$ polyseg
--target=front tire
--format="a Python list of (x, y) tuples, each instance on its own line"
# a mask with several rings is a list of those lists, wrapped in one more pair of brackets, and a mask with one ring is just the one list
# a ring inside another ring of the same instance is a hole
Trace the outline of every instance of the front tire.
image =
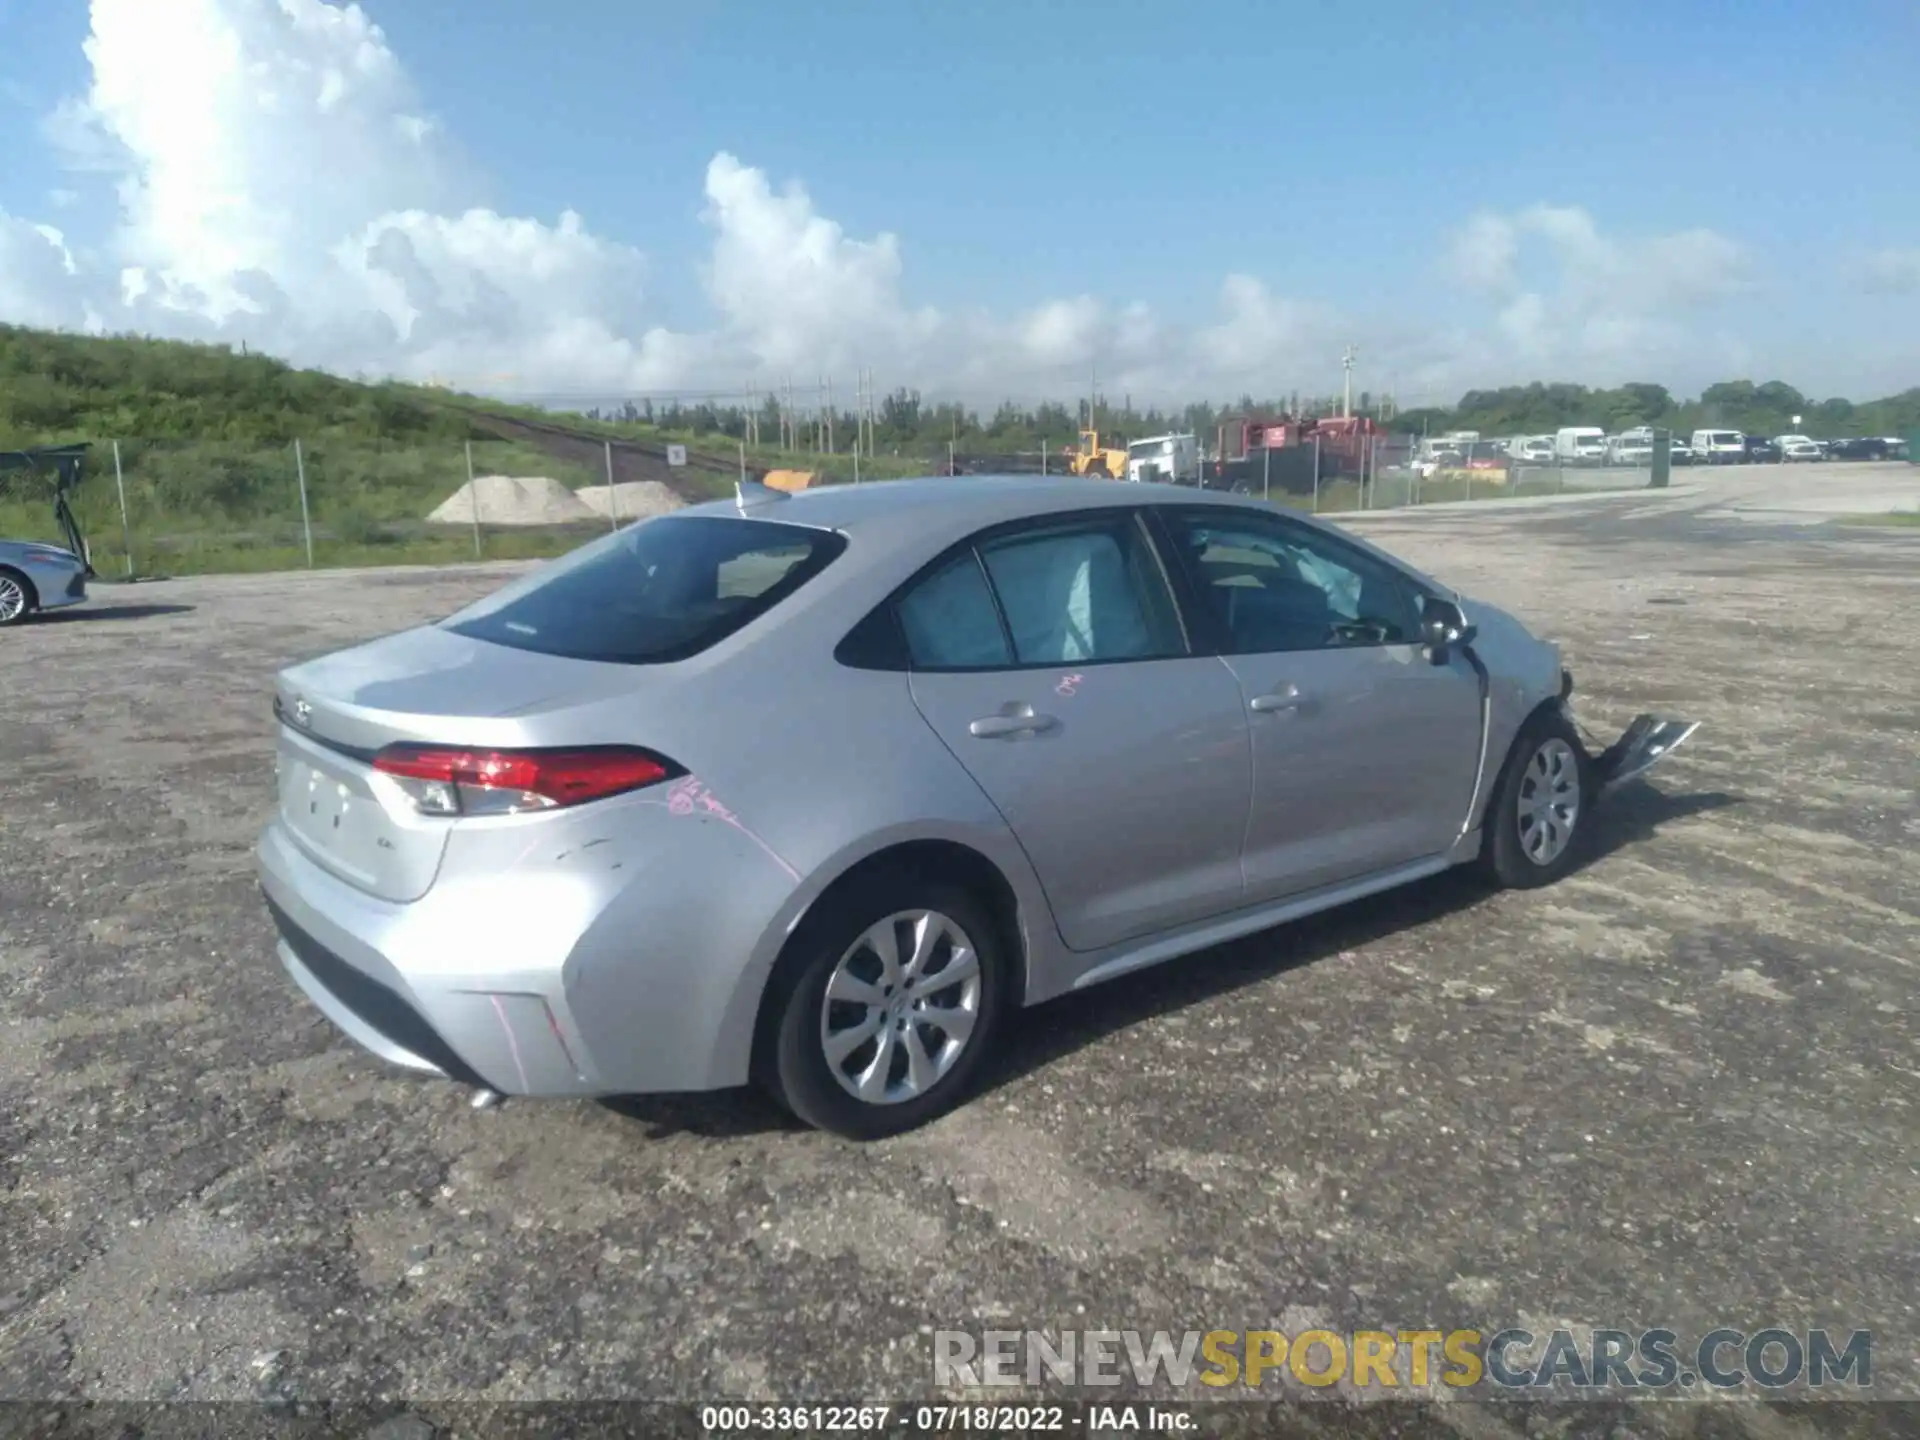
[(1480, 868), (1487, 878), (1503, 888), (1535, 888), (1559, 881), (1578, 863), (1588, 826), (1593, 790), (1591, 767), (1572, 724), (1560, 708), (1548, 708), (1528, 720), (1516, 738), (1486, 812)]
[(904, 877), (880, 877), (840, 903), (793, 953), (768, 1000), (774, 1017), (762, 1072), (769, 1089), (796, 1117), (817, 1128), (854, 1139), (878, 1139), (915, 1128), (954, 1108), (965, 1097), (996, 1042), (1010, 974), (1007, 952), (993, 918), (970, 894), (956, 886)]

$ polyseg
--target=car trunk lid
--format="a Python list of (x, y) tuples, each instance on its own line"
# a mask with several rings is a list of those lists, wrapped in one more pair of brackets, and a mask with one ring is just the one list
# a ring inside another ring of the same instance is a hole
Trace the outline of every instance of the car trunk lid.
[[(634, 686), (634, 670), (513, 650), (428, 626), (289, 668), (280, 675), (273, 708), (279, 721), (278, 794), (282, 824), (304, 853), (330, 874), (365, 892), (399, 904), (417, 900), (434, 884), (453, 818), (421, 814), (391, 778), (374, 770), (374, 758), (383, 747), (397, 743), (509, 748), (537, 743), (526, 727), (533, 718), (587, 707)], [(538, 744), (578, 744), (602, 737), (572, 732), (543, 723)]]

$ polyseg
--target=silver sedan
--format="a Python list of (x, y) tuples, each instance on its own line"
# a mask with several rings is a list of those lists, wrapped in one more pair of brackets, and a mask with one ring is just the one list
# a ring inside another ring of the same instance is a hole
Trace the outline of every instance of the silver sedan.
[(19, 623), (38, 612), (79, 604), (87, 600), (87, 582), (90, 572), (84, 560), (65, 548), (41, 543), (0, 539), (0, 627)]
[(1594, 802), (1684, 741), (1692, 726), (1645, 715), (1605, 754), (1590, 754), (1571, 720), (1561, 654), (1496, 607), (1468, 598), (1338, 528), (1238, 497), (1168, 487), (1011, 477), (895, 482), (785, 494), (761, 488), (632, 526), (539, 569), (450, 618), (287, 669), (277, 679), (279, 809), (258, 843), (258, 868), (291, 978), (344, 1032), (388, 1061), (476, 1086), (479, 1098), (706, 1090), (759, 1081), (805, 1122), (861, 1138), (900, 1132), (949, 1109), (980, 1076), (1010, 1011), (1463, 864), (1508, 887), (1548, 884), (1576, 865)]

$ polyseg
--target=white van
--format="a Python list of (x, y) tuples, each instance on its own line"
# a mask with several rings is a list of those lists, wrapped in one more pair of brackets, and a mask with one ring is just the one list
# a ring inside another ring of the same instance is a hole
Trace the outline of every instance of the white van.
[(1606, 432), (1600, 427), (1564, 427), (1557, 431), (1555, 438), (1555, 457), (1561, 464), (1592, 465), (1604, 463), (1607, 456)]
[(1651, 464), (1654, 447), (1653, 434), (1651, 428), (1641, 427), (1623, 432), (1609, 439), (1607, 461), (1610, 465), (1643, 467)]
[(1692, 432), (1691, 445), (1696, 463), (1711, 464), (1744, 463), (1747, 451), (1743, 433), (1736, 430), (1700, 429)]

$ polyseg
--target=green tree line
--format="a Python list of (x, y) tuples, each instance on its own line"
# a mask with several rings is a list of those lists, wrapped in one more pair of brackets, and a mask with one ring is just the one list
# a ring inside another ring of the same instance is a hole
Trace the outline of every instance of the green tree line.
[[(0, 448), (72, 440), (170, 440), (264, 446), (330, 439), (438, 447), (487, 434), (474, 426), (474, 412), (521, 409), (401, 384), (357, 382), (240, 349), (130, 337), (86, 337), (0, 325)], [(1547, 382), (1467, 392), (1456, 405), (1394, 412), (1390, 400), (1362, 392), (1355, 408), (1401, 434), (1473, 428), (1489, 435), (1543, 433), (1569, 425), (1598, 425), (1612, 431), (1644, 423), (1685, 431), (1711, 425), (1773, 435), (1797, 427), (1815, 437), (1910, 434), (1920, 429), (1920, 387), (1878, 400), (1816, 399), (1781, 381), (1733, 380), (1709, 386), (1695, 399), (1680, 399), (1658, 383), (1636, 383), (1607, 388)], [(1015, 453), (1068, 447), (1088, 421), (1110, 441), (1180, 430), (1210, 438), (1227, 415), (1327, 414), (1335, 401), (1293, 394), (1159, 408), (1105, 396), (1075, 405), (1003, 403), (990, 412), (929, 398), (904, 387), (882, 397), (872, 416), (873, 445), (882, 455), (941, 455), (950, 444), (963, 453)], [(584, 417), (607, 433), (742, 442), (790, 453), (825, 448), (826, 418), (811, 411), (784, 417), (778, 397), (769, 394), (755, 406), (633, 402)], [(832, 418), (832, 449), (847, 452), (861, 424), (853, 409), (838, 406)]]
[(1534, 384), (1468, 392), (1455, 407), (1408, 410), (1399, 417), (1394, 428), (1432, 434), (1455, 429), (1476, 430), (1487, 436), (1548, 433), (1567, 425), (1597, 425), (1614, 432), (1646, 424), (1686, 433), (1698, 428), (1725, 428), (1769, 436), (1796, 431), (1820, 439), (1865, 436), (1908, 436), (1920, 430), (1920, 388), (1861, 404), (1842, 398), (1814, 399), (1784, 382), (1737, 380), (1710, 385), (1694, 400), (1680, 400), (1658, 384), (1635, 383), (1604, 390), (1569, 384)]
[[(1548, 433), (1569, 425), (1598, 425), (1612, 433), (1645, 424), (1684, 432), (1715, 426), (1771, 436), (1797, 430), (1819, 439), (1866, 435), (1907, 436), (1920, 430), (1920, 388), (1860, 404), (1844, 398), (1815, 399), (1781, 381), (1735, 380), (1708, 386), (1696, 399), (1678, 399), (1663, 385), (1642, 382), (1601, 389), (1568, 383), (1541, 383), (1467, 392), (1455, 406), (1395, 411), (1387, 398), (1360, 394), (1354, 408), (1395, 433), (1419, 435), (1467, 428), (1491, 436)], [(872, 432), (880, 453), (933, 453), (951, 444), (960, 451), (1027, 452), (1070, 445), (1088, 423), (1089, 403), (1023, 406), (1009, 400), (990, 413), (925, 399), (919, 391), (900, 389), (884, 397), (872, 416)], [(798, 440), (787, 449), (825, 448), (826, 415), (815, 409), (787, 418), (776, 396), (758, 406), (638, 402), (588, 412), (590, 418), (618, 426), (655, 427), (681, 435), (774, 443), (786, 427)], [(1228, 416), (1311, 416), (1337, 412), (1337, 402), (1303, 399), (1297, 394), (1260, 400), (1246, 395), (1229, 404), (1194, 402), (1176, 410), (1096, 400), (1091, 425), (1110, 441), (1175, 431), (1192, 432), (1210, 440)], [(831, 418), (834, 449), (846, 450), (860, 417), (837, 406)]]

